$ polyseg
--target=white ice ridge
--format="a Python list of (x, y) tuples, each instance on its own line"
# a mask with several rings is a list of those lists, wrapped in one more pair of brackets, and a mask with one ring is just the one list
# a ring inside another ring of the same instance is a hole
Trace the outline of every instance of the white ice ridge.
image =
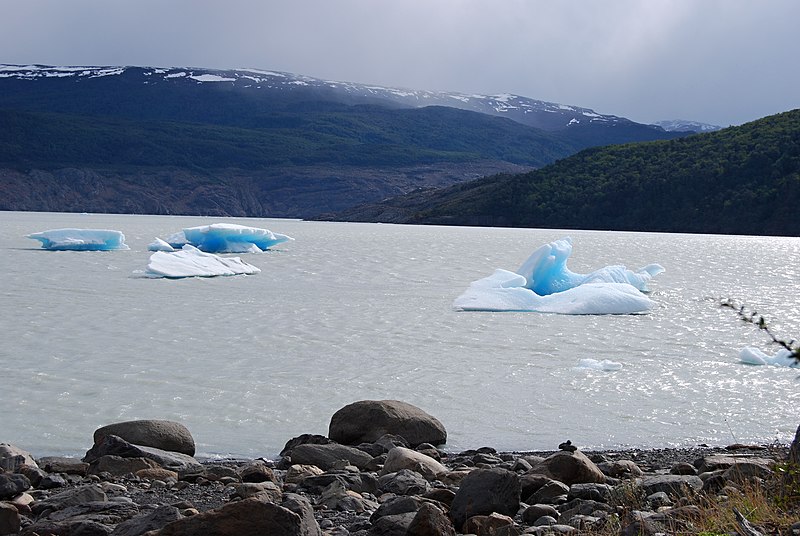
[(800, 364), (792, 355), (790, 351), (784, 348), (780, 349), (774, 354), (770, 355), (754, 347), (746, 347), (740, 351), (739, 357), (742, 363), (753, 365), (768, 365), (797, 368)]
[(211, 253), (206, 253), (192, 246), (187, 244), (181, 250), (172, 252), (158, 251), (152, 254), (145, 273), (146, 277), (156, 277), (174, 278), (226, 276), (245, 274), (251, 274), (260, 273), (260, 269), (243, 261), (238, 257), (224, 258)]
[(456, 310), (471, 311), (526, 311), (565, 314), (630, 314), (646, 312), (655, 305), (643, 292), (647, 292), (647, 282), (654, 276), (665, 270), (659, 264), (652, 264), (634, 272), (622, 266), (608, 266), (587, 274), (577, 274), (567, 269), (566, 262), (572, 252), (572, 242), (569, 237), (541, 246), (528, 258), (516, 272), (498, 269), (491, 275), (472, 283), (466, 291), (454, 301), (453, 306)]
[(295, 239), (285, 235), (271, 232), (270, 230), (227, 223), (218, 223), (209, 225), (187, 228), (167, 237), (163, 240), (157, 239), (147, 247), (151, 251), (167, 251), (166, 245), (174, 249), (180, 249), (186, 244), (192, 245), (204, 252), (213, 253), (258, 253), (278, 244)]
[(114, 230), (96, 229), (62, 228), (30, 234), (26, 237), (40, 241), (43, 249), (61, 251), (94, 251), (127, 250), (130, 248), (125, 244), (125, 237), (122, 232)]

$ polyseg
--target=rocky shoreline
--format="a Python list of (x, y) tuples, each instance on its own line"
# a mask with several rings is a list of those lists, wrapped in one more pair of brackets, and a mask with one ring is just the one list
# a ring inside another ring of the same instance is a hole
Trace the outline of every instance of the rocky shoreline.
[[(582, 452), (568, 441), (547, 452), (498, 452), (488, 447), (456, 453), (436, 448), (447, 436), (440, 422), (415, 407), (396, 401), (362, 401), (343, 408), (332, 417), (328, 436), (306, 434), (289, 440), (277, 460), (196, 460), (192, 436), (181, 424), (168, 421), (135, 421), (110, 425), (95, 431), (93, 445), (82, 460), (60, 457), (35, 458), (10, 444), (0, 444), (0, 535), (99, 535), (132, 536), (281, 534), (304, 536), (413, 536), (470, 534), (494, 536), (529, 534), (800, 534), (799, 518), (791, 496), (777, 502), (783, 492), (799, 489), (786, 470), (797, 448), (784, 445), (751, 445)], [(773, 503), (779, 505), (767, 515), (763, 510)]]

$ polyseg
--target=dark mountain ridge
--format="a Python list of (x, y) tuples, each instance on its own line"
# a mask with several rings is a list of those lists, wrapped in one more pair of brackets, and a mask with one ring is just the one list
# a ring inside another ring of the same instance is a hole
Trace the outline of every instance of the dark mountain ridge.
[(674, 140), (587, 149), (539, 170), (517, 175), (502, 174), (442, 189), (420, 191), (376, 204), (359, 207), (325, 219), (403, 223), (554, 228), (800, 236), (800, 221), (796, 217), (796, 209), (800, 201), (800, 109), (768, 117), (740, 126)]
[[(440, 187), (502, 172), (518, 172), (537, 168), (589, 146), (635, 140), (672, 138), (685, 135), (578, 108), (507, 95), (484, 96), (414, 91), (327, 81), (285, 73), (253, 70), (168, 69), (133, 67), (65, 67), (0, 65), (0, 193), (0, 209), (204, 214), (291, 217), (307, 217), (424, 188)], [(91, 177), (91, 187), (75, 177)], [(62, 192), (59, 198), (47, 197), (55, 189)]]

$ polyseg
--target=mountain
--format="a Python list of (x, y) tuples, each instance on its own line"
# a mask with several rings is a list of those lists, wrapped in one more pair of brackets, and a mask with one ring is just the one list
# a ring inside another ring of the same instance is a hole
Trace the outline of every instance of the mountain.
[(0, 209), (208, 214), (246, 216), (307, 217), (424, 188), (440, 187), (502, 172), (520, 172), (543, 166), (587, 147), (628, 141), (673, 138), (685, 135), (580, 108), (506, 95), (485, 96), (405, 90), (322, 80), (287, 73), (253, 70), (215, 70), (192, 68), (0, 66), (0, 193)]
[(669, 132), (692, 132), (697, 133), (712, 132), (723, 129), (723, 127), (700, 122), (685, 120), (663, 120), (653, 124)]
[(524, 174), (494, 176), (442, 189), (421, 191), (375, 204), (355, 208), (327, 219), (413, 223), (578, 229), (623, 230), (800, 236), (800, 221), (794, 216), (800, 200), (800, 113), (799, 109), (768, 117), (740, 126), (674, 140), (587, 149), (544, 168)]

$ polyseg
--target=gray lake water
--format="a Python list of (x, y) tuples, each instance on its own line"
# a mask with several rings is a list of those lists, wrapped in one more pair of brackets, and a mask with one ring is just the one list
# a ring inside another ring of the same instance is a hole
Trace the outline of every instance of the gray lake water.
[[(84, 453), (96, 428), (115, 421), (143, 418), (175, 419), (189, 426), (203, 455), (274, 456), (290, 438), (303, 433), (326, 434), (331, 414), (344, 405), (360, 399), (399, 399), (415, 404), (442, 420), (449, 434), (447, 449), (454, 451), (487, 445), (506, 450), (551, 449), (566, 438), (585, 448), (646, 447), (788, 441), (800, 422), (796, 409), (800, 396), (799, 369), (739, 364), (738, 352), (747, 345), (775, 352), (765, 334), (718, 306), (719, 298), (730, 297), (759, 310), (780, 337), (800, 337), (799, 271), (800, 238), (784, 238), (303, 222), (294, 220), (0, 212), (0, 368), (0, 442), (10, 442), (37, 455)], [(575, 249), (568, 266), (578, 273), (618, 263), (633, 269), (656, 261), (667, 269), (650, 284), (656, 307), (651, 314), (626, 316), (567, 316), (520, 313), (456, 312), (450, 304), (469, 284), (499, 268), (515, 270), (540, 244), (571, 235)], [(137, 277), (149, 261), (148, 243), (186, 227), (223, 221), (267, 228), (297, 239), (263, 254), (243, 257), (263, 270), (257, 276), (162, 281)], [(123, 231), (130, 252), (49, 252), (25, 234), (62, 227), (105, 228)], [(620, 361), (623, 369), (611, 372), (575, 368), (581, 358)]]

